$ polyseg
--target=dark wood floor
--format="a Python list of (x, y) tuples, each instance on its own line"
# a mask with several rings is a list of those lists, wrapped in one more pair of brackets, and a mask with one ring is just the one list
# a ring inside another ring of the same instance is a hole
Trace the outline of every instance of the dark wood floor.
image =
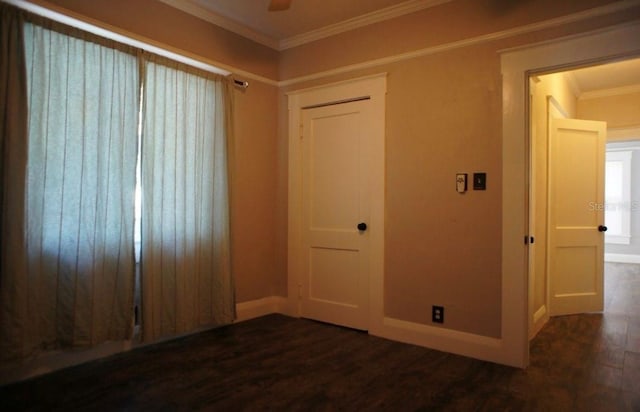
[(139, 349), (16, 384), (0, 387), (0, 410), (191, 410), (198, 409), (228, 411), (252, 410), (334, 410), (357, 411), (363, 410), (552, 411), (640, 411), (640, 266), (608, 264), (606, 313), (553, 318), (534, 340), (531, 347), (531, 366), (525, 371), (372, 337), (364, 333), (310, 321), (273, 315), (177, 340)]

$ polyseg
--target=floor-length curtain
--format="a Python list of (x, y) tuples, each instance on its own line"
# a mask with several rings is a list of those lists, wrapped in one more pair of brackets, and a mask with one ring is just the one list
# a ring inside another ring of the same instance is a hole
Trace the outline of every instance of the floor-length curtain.
[(24, 331), (23, 323), (16, 320), (25, 318), (26, 312), (24, 304), (25, 284), (23, 276), (26, 266), (26, 251), (23, 227), (24, 223), (24, 195), (27, 154), (27, 81), (24, 54), (23, 27), (23, 12), (0, 2), (0, 198), (0, 359), (19, 357), (21, 352), (21, 337)]
[(9, 318), (3, 318), (3, 328), (10, 323), (17, 357), (23, 357), (38, 349), (91, 346), (108, 340), (122, 340), (130, 337), (132, 327), (134, 270), (135, 264), (133, 251), (135, 168), (137, 153), (137, 124), (139, 101), (139, 71), (136, 55), (97, 42), (74, 29), (61, 33), (63, 26), (52, 24), (56, 30), (27, 22), (24, 26), (24, 45), (27, 77), (29, 109), (28, 157), (26, 183), (26, 221), (23, 226), (24, 240), (26, 251), (26, 268), (4, 268), (2, 288), (17, 296)]
[(227, 160), (226, 105), (228, 95), (225, 79), (215, 75), (201, 72), (156, 56), (147, 56), (145, 63), (142, 150), (142, 247), (143, 333), (145, 340), (185, 333), (205, 327), (232, 322), (235, 315), (234, 293), (230, 268)]

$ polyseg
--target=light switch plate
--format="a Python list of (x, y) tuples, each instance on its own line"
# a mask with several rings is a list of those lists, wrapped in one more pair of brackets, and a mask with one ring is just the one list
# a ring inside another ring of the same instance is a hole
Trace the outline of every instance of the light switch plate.
[(476, 190), (486, 190), (486, 173), (482, 172), (478, 172), (480, 173), (474, 173), (473, 176), (473, 189)]

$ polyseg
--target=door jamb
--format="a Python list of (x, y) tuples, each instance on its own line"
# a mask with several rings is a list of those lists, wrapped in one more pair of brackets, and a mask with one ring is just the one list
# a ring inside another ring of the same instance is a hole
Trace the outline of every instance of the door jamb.
[(522, 240), (529, 233), (528, 222), (530, 212), (527, 206), (527, 197), (531, 182), (526, 162), (529, 152), (528, 120), (530, 113), (528, 76), (536, 73), (558, 71), (568, 68), (624, 59), (640, 55), (640, 22), (628, 23), (575, 36), (563, 38), (533, 46), (502, 51), (501, 60), (503, 84), (503, 111), (502, 232), (502, 334), (505, 363), (526, 368), (529, 362), (528, 326), (529, 322), (529, 300), (527, 247)]

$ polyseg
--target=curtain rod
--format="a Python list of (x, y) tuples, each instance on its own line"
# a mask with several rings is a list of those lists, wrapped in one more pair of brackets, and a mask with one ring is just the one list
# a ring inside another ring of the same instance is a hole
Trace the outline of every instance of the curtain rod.
[(236, 87), (241, 88), (246, 90), (249, 86), (249, 82), (247, 81), (240, 80), (233, 78), (233, 82)]
[[(196, 59), (179, 54), (134, 38), (127, 35), (118, 33), (98, 26), (53, 10), (29, 2), (24, 0), (0, 0), (0, 1), (38, 15), (91, 33), (103, 37), (134, 47), (163, 56), (194, 67), (210, 72), (226, 76), (230, 75), (231, 72)], [(244, 82), (243, 88), (248, 87), (248, 82)], [(236, 79), (233, 83), (237, 84)]]

